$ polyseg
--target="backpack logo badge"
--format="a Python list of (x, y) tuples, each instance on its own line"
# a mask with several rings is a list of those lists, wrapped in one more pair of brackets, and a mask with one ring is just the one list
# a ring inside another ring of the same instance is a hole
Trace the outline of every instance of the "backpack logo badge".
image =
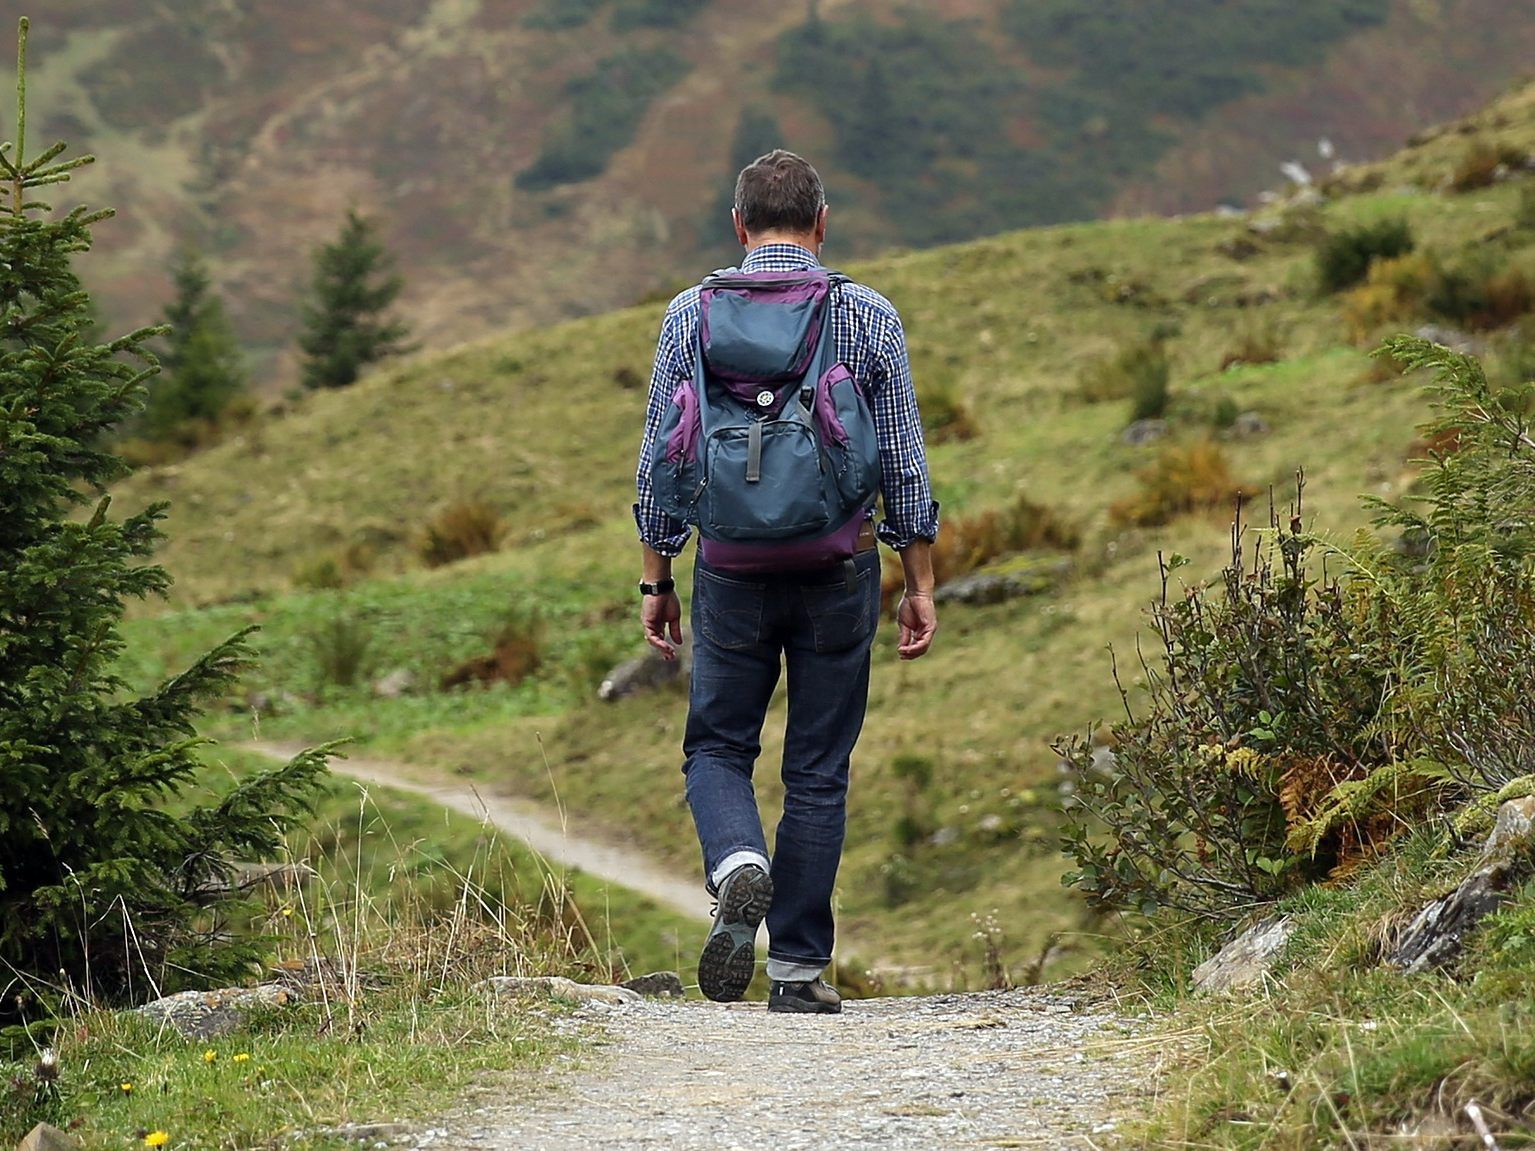
[(759, 406), (765, 409), (770, 407), (775, 397), (772, 391), (764, 389), (757, 394), (756, 401)]

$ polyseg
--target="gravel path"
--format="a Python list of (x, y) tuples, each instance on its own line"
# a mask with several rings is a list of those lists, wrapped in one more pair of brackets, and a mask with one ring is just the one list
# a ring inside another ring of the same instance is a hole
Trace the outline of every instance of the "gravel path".
[(1111, 1138), (1117, 1122), (1136, 1112), (1155, 1075), (1159, 1043), (1144, 1035), (1146, 1022), (1087, 1005), (1058, 990), (1043, 988), (1008, 992), (849, 1001), (842, 1016), (771, 1016), (761, 1004), (650, 1001), (620, 1007), (588, 1006), (558, 1026), (597, 1029), (594, 1064), (527, 1102), (479, 1106), (416, 1138), (417, 1148), (498, 1151), (587, 1148), (693, 1151), (849, 1149), (1020, 1148), (1094, 1148)]

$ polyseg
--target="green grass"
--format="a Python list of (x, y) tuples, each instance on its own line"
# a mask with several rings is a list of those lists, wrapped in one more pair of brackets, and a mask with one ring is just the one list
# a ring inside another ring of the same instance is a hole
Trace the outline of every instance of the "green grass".
[[(286, 859), (313, 867), (314, 877), (300, 887), (264, 890), (249, 929), (269, 936), (274, 961), (325, 959), (334, 976), (294, 1007), (261, 1009), (230, 1036), (200, 1043), (131, 1014), (96, 1011), (82, 1003), (52, 1030), (60, 1068), (56, 1097), (37, 1096), (33, 1055), (0, 1060), (0, 1140), (13, 1142), (40, 1119), (70, 1127), (89, 1148), (119, 1147), (150, 1132), (165, 1131), (171, 1147), (336, 1147), (347, 1140), (326, 1130), (340, 1124), (427, 1120), (456, 1104), (471, 1087), (511, 1100), (532, 1092), (553, 1061), (575, 1051), (575, 1036), (550, 1028), (559, 1004), (493, 998), (473, 985), (487, 976), (561, 974), (586, 982), (606, 982), (655, 970), (680, 969), (679, 940), (690, 950), (696, 925), (622, 888), (552, 865), (490, 828), (425, 800), (337, 777), (326, 789), (307, 828), (288, 837)], [(211, 747), (206, 787), (218, 791), (266, 762), (248, 752)]]
[[(1221, 411), (1258, 411), (1271, 433), (1224, 444), (1235, 477), (1292, 499), (1295, 468), (1307, 472), (1307, 520), (1322, 533), (1345, 539), (1366, 522), (1359, 494), (1400, 497), (1416, 475), (1408, 451), (1427, 408), (1414, 380), (1370, 381), (1366, 350), (1348, 344), (1336, 301), (1317, 293), (1310, 244), (1259, 239), (1259, 253), (1239, 262), (1220, 253), (1221, 243), (1246, 236), (1244, 221), (1200, 216), (1181, 220), (1128, 220), (1029, 231), (849, 269), (887, 294), (903, 311), (918, 379), (937, 381), (965, 404), (979, 434), (932, 447), (932, 473), (946, 516), (1008, 506), (1021, 492), (1083, 528), (1077, 573), (1053, 592), (1011, 605), (945, 608), (934, 652), (916, 665), (896, 661), (890, 627), (877, 640), (869, 719), (855, 763), (840, 912), (866, 958), (912, 969), (917, 983), (981, 978), (971, 916), (997, 912), (1011, 962), (1020, 966), (1059, 934), (1079, 949), (1047, 974), (1088, 961), (1106, 930), (1058, 885), (1056, 735), (1118, 712), (1106, 647), (1113, 645), (1135, 691), (1134, 645), (1156, 584), (1158, 550), (1190, 556), (1189, 580), (1214, 575), (1226, 555), (1226, 515), (1187, 517), (1161, 529), (1120, 530), (1108, 515), (1157, 452), (1121, 442), (1127, 407), (1080, 400), (1080, 375), (1124, 345), (1166, 331), (1174, 442), (1209, 436)], [(661, 307), (647, 306), (414, 358), (340, 393), (310, 395), (249, 433), (180, 466), (141, 472), (118, 493), (127, 508), (161, 496), (174, 501), (164, 561), (180, 580), (170, 612), (143, 612), (130, 628), (137, 677), (160, 675), (235, 626), (259, 621), (266, 662), (215, 729), (223, 738), (357, 736), (361, 747), (484, 786), (563, 804), (583, 822), (680, 866), (696, 867), (696, 847), (678, 773), (684, 701), (674, 692), (603, 705), (590, 692), (602, 664), (642, 651), (633, 590), (638, 558), (629, 511), (645, 375)], [(1399, 191), (1392, 169), (1380, 178), (1386, 190), (1341, 197), (1319, 211), (1331, 230), (1389, 217), (1406, 218), (1422, 248), (1454, 253), (1513, 223), (1521, 200), (1518, 181), (1454, 197)], [(484, 652), (505, 613), (539, 613), (548, 657), (519, 687), (445, 693), (430, 689), (455, 662)], [(483, 498), (506, 514), (512, 534), (501, 552), (428, 572), (417, 565), (412, 540), (437, 505)], [(371, 666), (352, 688), (317, 685), (312, 639), (339, 614), (372, 630)], [(933, 759), (935, 780), (924, 800), (936, 839), (905, 843), (893, 829), (907, 799), (891, 764), (913, 752)], [(316, 559), (362, 543), (378, 554), (371, 576), (338, 592), (293, 591), (291, 578)], [(1279, 361), (1220, 370), (1222, 361), (1255, 323), (1272, 335)], [(765, 739), (759, 791), (770, 814), (778, 796), (779, 699)], [(420, 691), (397, 700), (374, 699), (367, 683), (398, 666), (413, 671)], [(1535, 98), (1518, 97), (1503, 114), (1510, 138), (1535, 139)], [(1533, 237), (1517, 230), (1499, 241), (1523, 253)], [(1420, 170), (1428, 145), (1400, 161)]]
[(472, 1084), (492, 1085), (503, 1102), (532, 1092), (535, 1072), (574, 1047), (574, 1040), (551, 1031), (549, 1017), (563, 1012), (560, 1007), (499, 1000), (463, 986), (435, 987), (406, 982), (370, 995), (356, 1008), (353, 1035), (338, 1034), (337, 1021), (322, 1004), (311, 1003), (253, 1016), (239, 1032), (208, 1042), (191, 1041), (135, 1015), (86, 1012), (70, 1020), (58, 1039), (58, 1099), (33, 1104), (33, 1059), (1, 1067), (7, 1080), (0, 1088), (0, 1137), (13, 1144), (35, 1122), (44, 1119), (71, 1129), (87, 1149), (146, 1146), (145, 1136), (163, 1131), (169, 1148), (332, 1148), (356, 1145), (332, 1129), (342, 1124), (427, 1119), (451, 1106)]
[[(1308, 889), (1280, 905), (1297, 923), (1273, 982), (1260, 990), (1209, 1001), (1186, 996), (1188, 967), (1208, 953), (1214, 942), (1178, 929), (1144, 936), (1120, 976), (1167, 1016), (1170, 1086), (1160, 1097), (1152, 1119), (1130, 1135), (1146, 1146), (1268, 1149), (1384, 1146), (1397, 1141), (1414, 1146), (1472, 1146), (1472, 1130), (1463, 1108), (1475, 1099), (1504, 1147), (1535, 1146), (1535, 1012), (1528, 995), (1535, 959), (1527, 944), (1535, 917), (1535, 885), (1527, 884), (1471, 937), (1468, 953), (1450, 970), (1408, 977), (1378, 966), (1381, 934), (1456, 883), (1470, 868), (1470, 858), (1451, 854), (1439, 832), (1419, 832), (1346, 887)], [(1461, 1143), (1433, 1142), (1459, 1135)]]

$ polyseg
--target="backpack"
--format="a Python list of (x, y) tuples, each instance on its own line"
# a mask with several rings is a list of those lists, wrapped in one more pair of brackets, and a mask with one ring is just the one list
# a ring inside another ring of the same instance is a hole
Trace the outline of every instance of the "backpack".
[(799, 571), (835, 565), (854, 556), (856, 540), (879, 488), (880, 462), (875, 427), (868, 401), (849, 369), (836, 359), (830, 321), (832, 295), (848, 278), (819, 267), (801, 272), (742, 273), (733, 269), (711, 274), (701, 285), (693, 378), (679, 386), (664, 417), (650, 460), (653, 491), (659, 507), (672, 517), (698, 527), (701, 558), (712, 567), (739, 572)]

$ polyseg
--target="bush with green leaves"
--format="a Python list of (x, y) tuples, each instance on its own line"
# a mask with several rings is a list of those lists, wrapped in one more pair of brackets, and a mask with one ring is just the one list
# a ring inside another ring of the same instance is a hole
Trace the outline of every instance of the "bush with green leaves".
[(267, 854), (325, 772), (324, 752), (307, 753), (283, 767), (252, 776), (221, 799), (198, 800), (195, 786), (201, 770), (194, 722), (202, 706), (225, 695), (251, 652), (241, 632), (144, 696), (127, 691), (118, 664), (125, 603), (165, 591), (170, 577), (151, 562), (163, 504), (117, 521), (103, 488), (126, 470), (103, 446), (115, 427), (141, 409), (154, 365), (144, 346), (160, 329), (143, 329), (100, 345), (87, 338), (92, 313), (71, 262), (91, 245), (91, 227), (111, 214), (79, 208), (54, 216), (36, 198), (39, 188), (62, 183), (90, 159), (61, 160), (64, 144), (25, 158), (25, 22), (21, 22), (21, 91), (15, 139), (0, 154), (0, 780), (0, 1024), (38, 1018), (67, 993), (114, 1003), (245, 974), (260, 953), (259, 942), (243, 931), (248, 906), (219, 896), (234, 860)]
[(1365, 535), (1347, 549), (1329, 548), (1333, 572), (1316, 578), (1307, 560), (1324, 543), (1303, 531), (1298, 512), (1244, 559), (1244, 534), (1234, 529), (1232, 559), (1216, 585), (1171, 589), (1176, 560), (1163, 565), (1163, 591), (1150, 614), (1162, 649), (1158, 661), (1142, 660), (1147, 693), (1138, 713), (1122, 687), (1127, 720), (1114, 729), (1114, 765), (1106, 771), (1087, 737), (1063, 741), (1058, 749), (1075, 772), (1066, 843), (1078, 865), (1071, 878), (1097, 906), (1218, 915), (1278, 896), (1298, 884), (1346, 871), (1410, 828), (1457, 812), (1477, 816), (1504, 797), (1528, 793), (1535, 778), (1535, 443), (1529, 418), (1531, 383), (1504, 390), (1490, 385), (1478, 361), (1418, 338), (1388, 340), (1382, 352), (1407, 370), (1431, 372), (1438, 418), (1425, 429), (1425, 442), (1438, 445), (1411, 500), (1398, 506), (1370, 500), (1379, 530), (1416, 541), (1411, 549)]
[(1400, 257), (1414, 251), (1415, 243), (1410, 226), (1404, 219), (1386, 219), (1329, 234), (1317, 244), (1315, 262), (1320, 287), (1327, 293), (1336, 293), (1364, 281), (1374, 261)]
[(1072, 769), (1074, 791), (1068, 799), (1066, 843), (1078, 866), (1070, 878), (1098, 906), (1151, 912), (1164, 906), (1188, 913), (1217, 915), (1280, 895), (1297, 882), (1325, 876), (1346, 846), (1336, 835), (1322, 850), (1295, 852), (1286, 845), (1296, 820), (1308, 818), (1333, 786), (1391, 758), (1389, 747), (1371, 733), (1386, 681), (1375, 634), (1338, 580), (1315, 581), (1307, 563), (1314, 544), (1302, 533), (1298, 514), (1283, 528), (1274, 517), (1268, 542), (1252, 548), (1239, 520), (1233, 530), (1231, 559), (1213, 586), (1174, 587), (1174, 575), (1185, 563), (1177, 555), (1162, 564), (1162, 591), (1150, 614), (1162, 653), (1157, 661), (1141, 657), (1147, 697), (1138, 715), (1122, 682), (1127, 721), (1114, 728), (1112, 765), (1106, 765), (1089, 735), (1064, 741), (1056, 748)]

